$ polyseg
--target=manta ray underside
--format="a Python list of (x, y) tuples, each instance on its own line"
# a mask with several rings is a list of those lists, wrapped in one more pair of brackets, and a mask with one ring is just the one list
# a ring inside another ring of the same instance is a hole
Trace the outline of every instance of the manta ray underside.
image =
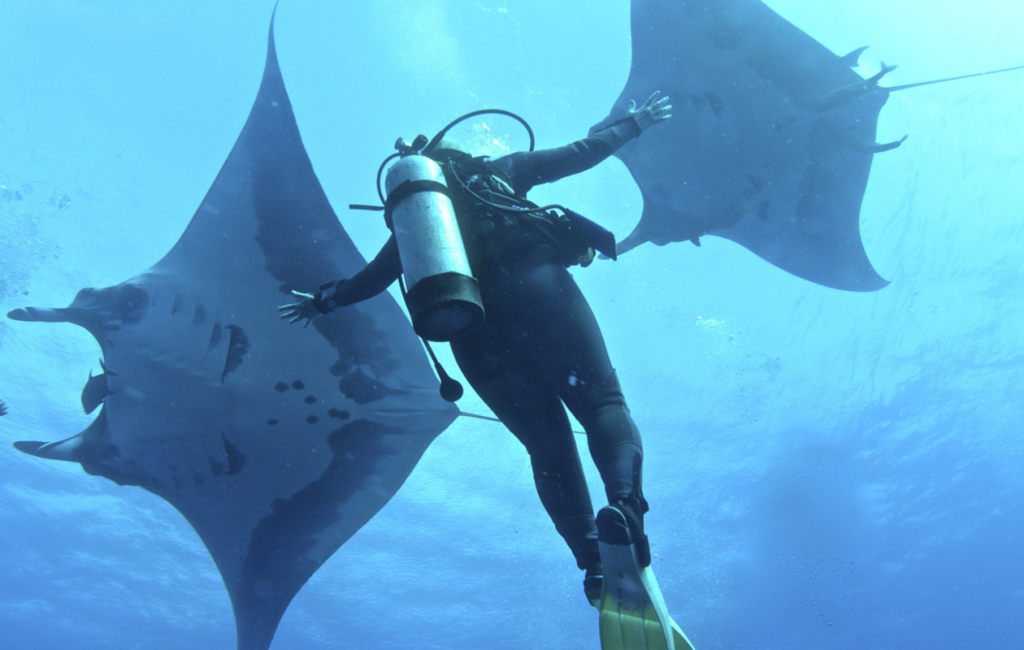
[(388, 293), (315, 322), (313, 331), (281, 322), (274, 307), (287, 299), (287, 289), (313, 287), (325, 279), (350, 276), (365, 264), (331, 209), (304, 150), (276, 59), (272, 23), (265, 70), (258, 96), (237, 143), (181, 239), (163, 259), (142, 274), (111, 288), (82, 290), (65, 309), (19, 308), (8, 315), (15, 320), (76, 323), (92, 333), (104, 352), (104, 373), (90, 378), (81, 397), (87, 413), (102, 404), (96, 420), (82, 433), (60, 442), (18, 442), (16, 448), (39, 457), (79, 462), (86, 472), (150, 490), (175, 506), (197, 531), (218, 566), (234, 607), (240, 650), (266, 650), (288, 604), (309, 577), (395, 494), (432, 440), (454, 420), (458, 410), (438, 397), (438, 384), (406, 317)]
[(621, 116), (630, 98), (644, 97), (655, 88), (672, 98), (674, 118), (650, 135), (624, 146), (619, 153), (643, 192), (644, 208), (640, 223), (619, 245), (620, 254), (648, 241), (660, 245), (714, 235), (731, 239), (788, 272), (826, 286), (853, 291), (872, 291), (887, 285), (869, 263), (859, 233), (859, 212), (874, 152), (896, 145), (875, 145), (876, 120), (888, 94), (875, 87), (830, 110), (820, 110), (819, 100), (834, 90), (866, 81), (851, 70), (860, 50), (841, 59), (757, 0), (632, 0), (633, 60), (626, 87), (610, 113)]
[(885, 88), (877, 84), (892, 66), (865, 80), (853, 71), (864, 46), (840, 58), (766, 6), (761, 0), (631, 0), (633, 57), (629, 79), (610, 116), (622, 116), (631, 98), (642, 98), (656, 88), (671, 97), (675, 116), (652, 135), (632, 141), (617, 152), (640, 187), (645, 202), (641, 220), (630, 235), (617, 244), (620, 254), (647, 242), (662, 245), (713, 235), (733, 240), (785, 271), (825, 286), (852, 291), (873, 291), (887, 286), (867, 258), (860, 236), (859, 217), (873, 156), (897, 148), (905, 139), (876, 143), (877, 118), (890, 93), (919, 86), (1024, 69), (1020, 66)]

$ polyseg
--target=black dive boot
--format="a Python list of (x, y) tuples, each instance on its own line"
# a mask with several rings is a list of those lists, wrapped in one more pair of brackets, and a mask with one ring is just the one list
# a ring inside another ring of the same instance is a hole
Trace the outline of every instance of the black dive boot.
[(643, 515), (650, 509), (644, 498), (640, 498), (618, 501), (615, 505), (624, 515), (628, 523), (630, 540), (634, 545), (638, 563), (643, 568), (651, 565), (651, 554), (648, 536), (644, 533)]
[(640, 569), (651, 565), (651, 554), (649, 540), (644, 531), (643, 515), (650, 509), (645, 500), (640, 497), (626, 500), (619, 500), (601, 510), (597, 516), (598, 536), (601, 542), (620, 546), (632, 545)]

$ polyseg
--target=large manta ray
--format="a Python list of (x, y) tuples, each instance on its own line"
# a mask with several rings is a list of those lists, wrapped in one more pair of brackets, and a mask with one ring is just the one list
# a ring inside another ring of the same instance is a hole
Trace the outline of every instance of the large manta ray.
[[(672, 98), (676, 118), (659, 127), (657, 135), (635, 140), (618, 151), (640, 188), (645, 203), (640, 223), (617, 247), (620, 254), (647, 242), (662, 245), (713, 235), (733, 240), (780, 268), (813, 282), (842, 290), (873, 291), (887, 285), (868, 261), (860, 236), (859, 217), (873, 155), (896, 148), (902, 141), (875, 143), (878, 115), (890, 92), (950, 79), (883, 88), (876, 84), (891, 67), (866, 81), (853, 71), (863, 47), (840, 58), (757, 0), (633, 0), (631, 8), (633, 58), (628, 81), (611, 114), (621, 116), (631, 98), (644, 96), (656, 87)], [(1019, 67), (956, 78), (1008, 71)]]
[(105, 373), (90, 379), (81, 397), (87, 413), (103, 403), (97, 419), (82, 433), (57, 443), (18, 442), (16, 448), (40, 457), (79, 462), (85, 471), (125, 485), (139, 485), (172, 503), (196, 529), (217, 564), (233, 603), (240, 649), (267, 649), (286, 607), (308, 578), (395, 494), (432, 440), (455, 419), (458, 410), (438, 397), (438, 384), (406, 317), (388, 294), (315, 323), (316, 333), (283, 323), (274, 309), (289, 288), (315, 286), (325, 278), (350, 276), (365, 263), (332, 211), (304, 150), (277, 62), (272, 27), (265, 70), (258, 96), (233, 150), (179, 242), (154, 267), (115, 287), (82, 290), (67, 309), (17, 309), (8, 316), (21, 321), (70, 322), (86, 328), (102, 346)]
[[(396, 493), (430, 443), (459, 413), (438, 396), (438, 384), (407, 319), (387, 293), (314, 322), (315, 333), (282, 323), (273, 309), (292, 287), (312, 287), (325, 278), (348, 277), (365, 264), (329, 205), (304, 150), (276, 59), (272, 23), (265, 72), (253, 109), (230, 156), (178, 244), (151, 269), (115, 287), (82, 290), (65, 309), (19, 308), (8, 315), (15, 320), (76, 323), (91, 332), (103, 350), (104, 372), (88, 381), (81, 398), (87, 412), (102, 409), (87, 430), (62, 442), (16, 442), (16, 448), (39, 457), (79, 462), (86, 472), (147, 489), (172, 503), (195, 528), (216, 562), (232, 599), (241, 650), (266, 650), (287, 605), (310, 576)], [(860, 51), (838, 58), (756, 0), (634, 0), (632, 14), (634, 57), (629, 81), (612, 115), (621, 115), (627, 99), (659, 88), (672, 97), (677, 115), (655, 135), (626, 146), (620, 154), (641, 187), (646, 205), (639, 225), (619, 246), (623, 252), (649, 240), (659, 245), (714, 234), (735, 240), (781, 268), (827, 286), (866, 292), (886, 285), (868, 263), (858, 232), (858, 215), (873, 154), (899, 144), (875, 145), (876, 118), (889, 92), (850, 71)]]

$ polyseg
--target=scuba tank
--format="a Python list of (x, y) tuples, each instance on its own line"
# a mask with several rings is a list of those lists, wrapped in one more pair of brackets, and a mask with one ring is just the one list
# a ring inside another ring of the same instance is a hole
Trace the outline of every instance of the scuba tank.
[(484, 320), (484, 311), (478, 284), (471, 271), (459, 227), (440, 165), (426, 156), (413, 153), (400, 158), (388, 171), (385, 182), (385, 218), (395, 237), (408, 289), (405, 296), (415, 332), (423, 338), (432, 341), (446, 341)]

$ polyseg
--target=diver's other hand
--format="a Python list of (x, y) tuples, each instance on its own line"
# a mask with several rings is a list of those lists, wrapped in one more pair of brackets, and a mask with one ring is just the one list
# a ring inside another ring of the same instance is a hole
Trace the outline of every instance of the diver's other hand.
[(669, 96), (661, 97), (661, 91), (654, 91), (644, 104), (637, 110), (635, 101), (630, 100), (630, 104), (629, 113), (635, 120), (642, 132), (658, 123), (670, 119), (672, 116), (670, 112), (672, 108)]
[(304, 327), (308, 326), (312, 319), (329, 312), (330, 308), (323, 299), (322, 293), (314, 294), (305, 293), (293, 290), (291, 294), (300, 299), (298, 302), (278, 306), (281, 318), (293, 323), (305, 320)]

